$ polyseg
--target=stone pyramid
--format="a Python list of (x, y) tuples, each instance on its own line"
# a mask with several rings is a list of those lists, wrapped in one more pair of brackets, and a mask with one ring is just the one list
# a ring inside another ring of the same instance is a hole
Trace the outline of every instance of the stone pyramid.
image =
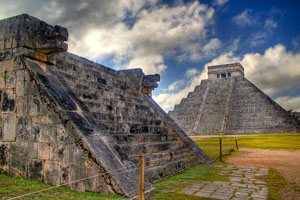
[(244, 69), (240, 63), (232, 63), (222, 65), (208, 66), (208, 79), (201, 81), (201, 84), (195, 87), (194, 91), (189, 93), (187, 98), (183, 98), (179, 104), (175, 106), (173, 110), (168, 113), (170, 116), (186, 133), (199, 135), (204, 134), (221, 134), (268, 133), (272, 133), (295, 132), (299, 131), (299, 127), (294, 119), (279, 105), (247, 79), (244, 76)]
[(65, 184), (75, 190), (98, 192), (109, 194), (117, 193), (131, 197), (137, 195), (137, 181), (138, 177), (137, 166), (139, 155), (146, 155), (146, 191), (150, 192), (154, 190), (150, 182), (175, 173), (198, 163), (205, 163), (211, 161), (206, 155), (156, 103), (151, 97), (151, 91), (156, 87), (159, 80), (159, 75), (146, 75), (139, 69), (117, 71), (66, 52), (67, 48), (68, 31), (62, 27), (49, 25), (31, 16), (25, 14), (0, 21), (0, 95), (1, 99), (0, 136), (0, 173), (5, 173), (15, 176), (25, 177), (54, 185), (60, 185)]

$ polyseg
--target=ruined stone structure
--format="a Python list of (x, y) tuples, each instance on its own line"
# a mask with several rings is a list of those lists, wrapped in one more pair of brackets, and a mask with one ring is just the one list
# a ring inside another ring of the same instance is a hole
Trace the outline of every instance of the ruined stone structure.
[(270, 133), (293, 132), (300, 131), (297, 123), (282, 107), (275, 102), (252, 83), (244, 77), (244, 69), (240, 63), (232, 63), (222, 65), (212, 66), (208, 66), (208, 79), (201, 81), (201, 84), (195, 87), (194, 91), (189, 93), (187, 97), (182, 99), (180, 104), (176, 105), (173, 110), (168, 113), (181, 128), (188, 134), (233, 134), (256, 133)]
[(210, 161), (206, 155), (158, 105), (151, 99), (151, 91), (156, 87), (159, 80), (159, 75), (144, 75), (141, 69), (117, 71), (66, 52), (67, 46), (68, 33), (66, 29), (59, 26), (51, 26), (31, 16), (25, 14), (0, 21), (0, 114), (0, 173), (5, 173), (15, 176), (25, 177), (54, 185), (64, 184), (81, 179), (86, 179), (69, 185), (73, 190), (99, 192), (109, 194), (117, 193), (131, 197), (137, 194), (137, 168), (138, 156), (144, 154), (147, 162), (146, 174), (147, 178), (146, 187), (147, 192), (155, 190), (149, 182), (180, 171), (197, 163), (205, 163)]

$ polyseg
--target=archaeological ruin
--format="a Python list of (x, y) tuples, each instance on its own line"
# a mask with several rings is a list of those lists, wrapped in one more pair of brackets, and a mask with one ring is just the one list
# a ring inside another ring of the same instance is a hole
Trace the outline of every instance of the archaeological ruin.
[(201, 84), (195, 87), (194, 91), (189, 93), (187, 97), (182, 99), (179, 105), (175, 105), (173, 110), (168, 113), (171, 118), (188, 134), (200, 135), (217, 134), (240, 134), (263, 133), (273, 133), (298, 132), (300, 129), (295, 119), (279, 105), (247, 79), (244, 76), (244, 67), (239, 63), (231, 63), (222, 65), (208, 66), (208, 79), (201, 81)]
[[(106, 194), (118, 193), (130, 197), (137, 195), (138, 172), (137, 165), (140, 155), (146, 155), (146, 192), (154, 191), (151, 181), (173, 174), (198, 163), (206, 163), (211, 160), (160, 107), (151, 97), (152, 90), (157, 87), (157, 83), (160, 79), (159, 75), (145, 75), (141, 69), (133, 69), (117, 71), (72, 54), (67, 52), (68, 29), (58, 26), (52, 26), (29, 15), (25, 14), (0, 21), (0, 113), (0, 173), (8, 174), (40, 181), (52, 185), (65, 185), (75, 190), (98, 192)], [(228, 85), (244, 86), (249, 83), (245, 80), (235, 82), (229, 81)], [(217, 85), (211, 84), (211, 88), (217, 89)], [(270, 105), (281, 111), (277, 105)], [(201, 122), (198, 127), (202, 127), (205, 121)], [(209, 100), (210, 95), (206, 95)]]

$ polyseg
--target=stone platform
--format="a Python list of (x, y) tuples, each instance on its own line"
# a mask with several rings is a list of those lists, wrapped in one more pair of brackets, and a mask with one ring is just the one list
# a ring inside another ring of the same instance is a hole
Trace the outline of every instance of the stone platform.
[(68, 30), (59, 26), (52, 26), (31, 16), (25, 14), (0, 21), (0, 147), (0, 172), (41, 181), (53, 185), (65, 185), (74, 190), (97, 192), (108, 194), (118, 193), (133, 198), (137, 193), (137, 186), (138, 178), (137, 163), (140, 155), (146, 155), (146, 193), (155, 190), (150, 182), (175, 173), (198, 163), (206, 163), (211, 161), (206, 155), (163, 110), (155, 103), (151, 97), (152, 90), (157, 87), (157, 83), (160, 79), (159, 75), (145, 75), (141, 69), (134, 69), (117, 71), (67, 52)]

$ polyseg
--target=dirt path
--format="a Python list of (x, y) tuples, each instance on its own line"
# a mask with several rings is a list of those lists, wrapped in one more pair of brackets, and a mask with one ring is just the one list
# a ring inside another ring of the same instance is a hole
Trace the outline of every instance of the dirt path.
[(271, 167), (275, 169), (281, 173), (285, 179), (291, 182), (295, 183), (300, 186), (300, 150), (295, 150), (291, 151), (285, 150), (274, 150), (252, 149), (240, 149), (247, 152), (238, 156), (228, 158), (225, 163), (240, 166), (253, 166), (269, 168)]

